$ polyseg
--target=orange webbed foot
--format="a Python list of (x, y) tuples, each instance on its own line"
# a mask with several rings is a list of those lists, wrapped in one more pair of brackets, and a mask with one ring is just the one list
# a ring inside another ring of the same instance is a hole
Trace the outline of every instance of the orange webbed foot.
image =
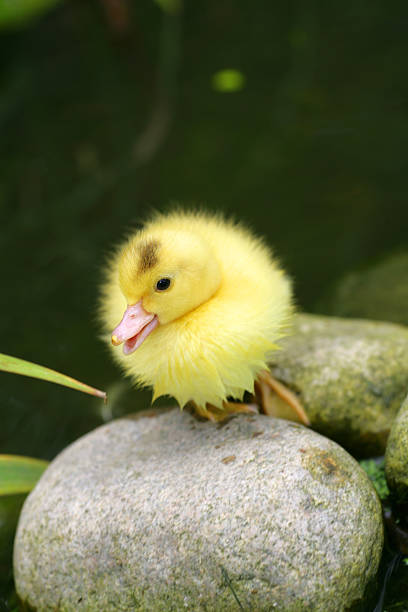
[(286, 407), (290, 409), (290, 413), (296, 418), (293, 419), (299, 421), (305, 425), (310, 425), (310, 421), (302, 405), (294, 392), (289, 389), (283, 384), (274, 378), (269, 371), (264, 371), (258, 377), (255, 384), (256, 395), (260, 404), (262, 411), (269, 416), (281, 416), (281, 411), (278, 406), (279, 403), (282, 407), (282, 401)]

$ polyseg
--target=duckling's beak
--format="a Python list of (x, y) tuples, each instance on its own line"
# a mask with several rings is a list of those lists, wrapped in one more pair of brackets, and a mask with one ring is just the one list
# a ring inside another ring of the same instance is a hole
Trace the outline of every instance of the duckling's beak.
[(148, 313), (143, 307), (142, 300), (132, 305), (128, 306), (119, 325), (113, 331), (111, 339), (113, 344), (116, 346), (124, 343), (123, 348), (124, 355), (127, 355), (135, 351), (143, 342), (147, 337), (157, 326), (159, 322), (157, 316), (153, 313)]

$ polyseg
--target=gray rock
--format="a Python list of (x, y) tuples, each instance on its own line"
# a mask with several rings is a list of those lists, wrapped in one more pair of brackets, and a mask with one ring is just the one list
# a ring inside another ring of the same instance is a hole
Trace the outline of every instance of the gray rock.
[(380, 455), (384, 453), (387, 439), (394, 419), (406, 395), (408, 388), (408, 329), (394, 324), (360, 320), (353, 320), (302, 314), (297, 317), (293, 334), (280, 343), (284, 350), (274, 353), (274, 363), (271, 368), (273, 375), (298, 393), (314, 429), (335, 440), (352, 452), (360, 456)]
[(178, 409), (162, 413), (115, 421), (94, 431), (67, 448), (51, 465), (25, 503), (16, 537), (14, 562), (16, 586), (19, 596), (36, 610), (93, 611), (208, 611), (258, 610), (341, 612), (360, 600), (377, 571), (383, 543), (380, 502), (364, 471), (344, 450), (335, 443), (299, 425), (263, 416), (241, 415), (222, 425), (199, 421)]
[(343, 277), (317, 305), (316, 310), (327, 314), (344, 317), (367, 318), (388, 321), (408, 325), (408, 252), (400, 252), (393, 254), (363, 270), (352, 272)]
[(385, 472), (389, 488), (395, 493), (400, 500), (408, 500), (408, 396), (404, 402), (395, 420), (391, 430), (387, 446), (385, 458)]

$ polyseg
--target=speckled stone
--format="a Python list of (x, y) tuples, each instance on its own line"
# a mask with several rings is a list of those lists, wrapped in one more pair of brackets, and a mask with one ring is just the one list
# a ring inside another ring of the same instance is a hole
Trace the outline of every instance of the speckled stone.
[(234, 610), (342, 612), (360, 600), (377, 571), (383, 543), (380, 502), (365, 473), (350, 455), (335, 443), (299, 425), (263, 416), (238, 415), (222, 426), (199, 421), (178, 409), (135, 418), (121, 419), (95, 430), (66, 449), (51, 465), (25, 503), (16, 536), (14, 562), (17, 593), (35, 610), (48, 611), (192, 611), (230, 612)]
[(408, 328), (388, 323), (301, 314), (296, 319), (293, 334), (280, 343), (284, 350), (274, 353), (273, 375), (298, 392), (314, 429), (338, 442), (357, 456), (383, 455), (391, 426), (408, 390)]
[(396, 418), (392, 427), (387, 446), (385, 458), (385, 471), (389, 489), (394, 492), (400, 500), (408, 500), (408, 396), (404, 402)]

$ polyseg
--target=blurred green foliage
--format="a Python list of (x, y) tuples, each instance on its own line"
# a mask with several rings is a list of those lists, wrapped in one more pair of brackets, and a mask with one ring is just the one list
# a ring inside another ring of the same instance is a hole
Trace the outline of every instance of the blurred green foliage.
[(48, 462), (32, 458), (7, 455), (0, 455), (0, 590), (6, 590), (11, 574), (11, 564), (14, 536), (23, 503), (28, 492), (33, 488), (48, 465)]
[(6, 496), (24, 494), (30, 492), (48, 465), (48, 462), (42, 460), (26, 457), (0, 454), (0, 496)]
[(381, 500), (385, 500), (389, 495), (389, 491), (385, 476), (384, 464), (384, 460), (376, 461), (371, 459), (360, 461), (360, 465), (365, 471), (369, 477), (373, 484)]
[(0, 0), (0, 28), (7, 28), (21, 25), (40, 15), (60, 2), (62, 0)]
[(11, 572), (11, 564), (14, 536), (22, 506), (26, 497), (26, 493), (17, 495), (0, 496), (0, 596), (6, 588), (10, 580)]
[(175, 14), (179, 12), (181, 10), (182, 6), (182, 0), (154, 0), (155, 3), (160, 6), (162, 10), (171, 14)]
[(212, 76), (212, 86), (214, 90), (221, 92), (233, 92), (240, 91), (245, 85), (245, 77), (242, 72), (234, 69), (225, 69), (217, 72)]

